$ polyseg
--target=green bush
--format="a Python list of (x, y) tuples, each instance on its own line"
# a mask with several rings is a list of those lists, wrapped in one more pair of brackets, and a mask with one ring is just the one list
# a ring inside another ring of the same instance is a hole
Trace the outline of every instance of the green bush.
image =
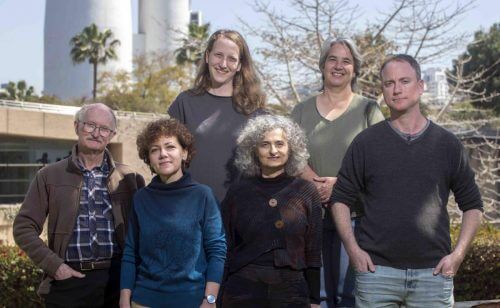
[(16, 247), (0, 246), (0, 307), (42, 307), (42, 303), (36, 292), (42, 277), (43, 272), (35, 266), (22, 250)]
[[(454, 279), (455, 293), (455, 301), (466, 301), (481, 300), (500, 299), (500, 229), (485, 223), (478, 232), (470, 249)], [(459, 225), (456, 225), (451, 228), (452, 241), (455, 243), (459, 234)]]
[[(500, 229), (484, 223), (479, 231), (460, 269), (455, 278), (455, 301), (461, 301), (500, 299), (499, 289), (500, 273)], [(41, 307), (42, 303), (36, 292), (42, 277), (42, 271), (34, 266), (27, 256), (17, 247), (0, 246), (0, 307)], [(455, 243), (459, 233), (459, 225), (454, 225), (451, 229), (452, 242)]]

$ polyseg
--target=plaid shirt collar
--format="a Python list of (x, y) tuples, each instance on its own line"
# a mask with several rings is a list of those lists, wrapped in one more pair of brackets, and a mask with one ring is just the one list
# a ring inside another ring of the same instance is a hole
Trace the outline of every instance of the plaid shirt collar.
[[(110, 170), (109, 163), (109, 156), (107, 152), (105, 151), (103, 156), (103, 160), (100, 166), (96, 167), (93, 168), (93, 170), (97, 169), (104, 174), (108, 174)], [(77, 156), (76, 161), (76, 163), (81, 172), (84, 173), (91, 170), (86, 169), (83, 164)]]

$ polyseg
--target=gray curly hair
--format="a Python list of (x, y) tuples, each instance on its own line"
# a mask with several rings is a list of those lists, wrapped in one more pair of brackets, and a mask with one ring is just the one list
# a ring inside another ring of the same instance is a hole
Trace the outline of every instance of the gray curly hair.
[(306, 137), (303, 131), (297, 124), (287, 117), (271, 115), (262, 115), (249, 120), (238, 136), (235, 163), (236, 168), (244, 175), (249, 176), (257, 176), (261, 174), (260, 163), (257, 156), (256, 151), (258, 144), (264, 137), (265, 133), (280, 127), (284, 132), (289, 146), (289, 158), (285, 167), (285, 172), (289, 175), (294, 176), (299, 174), (307, 164), (309, 156), (306, 144)]

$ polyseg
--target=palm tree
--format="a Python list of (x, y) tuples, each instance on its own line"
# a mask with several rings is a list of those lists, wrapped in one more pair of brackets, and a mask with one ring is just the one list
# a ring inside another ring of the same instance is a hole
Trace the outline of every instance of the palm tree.
[(176, 58), (176, 63), (180, 65), (189, 64), (193, 64), (197, 67), (199, 63), (203, 58), (204, 45), (209, 35), (210, 22), (200, 26), (195, 23), (190, 23), (188, 30), (188, 35), (181, 40), (181, 47), (175, 50)]
[(23, 101), (28, 99), (33, 98), (34, 94), (35, 91), (33, 86), (28, 86), (26, 82), (27, 81), (21, 80), (16, 83), (11, 81), (9, 82), (8, 83), (5, 89), (7, 93), (7, 99), (18, 100), (19, 100)]
[(94, 23), (89, 26), (84, 28), (81, 33), (77, 34), (71, 39), (70, 44), (73, 46), (70, 53), (74, 64), (81, 63), (87, 60), (93, 67), (93, 90), (92, 92), (94, 102), (96, 98), (97, 80), (97, 71), (98, 64), (106, 64), (111, 59), (117, 59), (116, 47), (120, 45), (120, 41), (116, 39), (112, 40), (113, 32), (109, 29), (100, 32), (97, 26)]

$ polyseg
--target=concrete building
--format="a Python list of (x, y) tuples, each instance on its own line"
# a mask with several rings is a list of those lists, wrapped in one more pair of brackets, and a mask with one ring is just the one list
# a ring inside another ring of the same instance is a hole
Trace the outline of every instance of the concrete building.
[(423, 98), (425, 103), (432, 108), (438, 108), (443, 107), (446, 102), (449, 98), (449, 87), (446, 76), (446, 69), (442, 68), (429, 68), (423, 71), (423, 79), (425, 83), (424, 96)]
[[(45, 165), (52, 163), (67, 156), (76, 141), (76, 135), (73, 128), (74, 116), (79, 107), (42, 104), (4, 100), (0, 100), (0, 244), (14, 245), (12, 234), (12, 222), (29, 186), (37, 171)], [(145, 113), (125, 112), (117, 111), (117, 133), (108, 147), (115, 160), (128, 164), (143, 175), (148, 183), (152, 178), (150, 170), (138, 156), (135, 142), (137, 134), (147, 122), (160, 117), (160, 115)]]
[(132, 0), (46, 0), (44, 40), (44, 95), (54, 95), (64, 100), (92, 96), (92, 66), (87, 63), (73, 64), (70, 55), (70, 39), (81, 32), (83, 28), (95, 23), (101, 31), (105, 29), (111, 29), (114, 35), (114, 39), (118, 39), (121, 43), (117, 50), (118, 59), (110, 61), (104, 66), (99, 66), (99, 72), (108, 71), (115, 72), (119, 70), (132, 71), (132, 59), (134, 55), (155, 52), (173, 52), (180, 47), (180, 40), (188, 31), (188, 25), (191, 19), (201, 24), (201, 13), (190, 14), (190, 0), (138, 0), (138, 34), (132, 34)]
[(44, 39), (44, 94), (57, 96), (62, 99), (72, 99), (92, 96), (93, 71), (92, 66), (87, 62), (74, 65), (70, 56), (71, 45), (70, 40), (84, 28), (94, 23), (98, 26), (100, 30), (109, 29), (113, 32), (113, 38), (120, 40), (120, 46), (116, 49), (118, 59), (99, 66), (100, 71), (132, 70), (132, 7), (130, 1), (116, 0), (46, 0)]
[(173, 53), (176, 49), (180, 47), (180, 41), (187, 32), (187, 28), (190, 21), (190, 15), (189, 0), (139, 0), (139, 14), (138, 22), (139, 26), (138, 33), (134, 39), (135, 45), (133, 50), (137, 53), (164, 52)]
[[(67, 157), (76, 141), (76, 135), (73, 126), (74, 116), (79, 107), (0, 100), (0, 204), (21, 202), (35, 173), (46, 164), (50, 164)], [(136, 136), (144, 124), (161, 116), (148, 113), (122, 112), (116, 112), (118, 122), (117, 133), (108, 147), (115, 160), (128, 164), (143, 174), (146, 179), (151, 179), (151, 174), (148, 167), (138, 158), (135, 141)]]

